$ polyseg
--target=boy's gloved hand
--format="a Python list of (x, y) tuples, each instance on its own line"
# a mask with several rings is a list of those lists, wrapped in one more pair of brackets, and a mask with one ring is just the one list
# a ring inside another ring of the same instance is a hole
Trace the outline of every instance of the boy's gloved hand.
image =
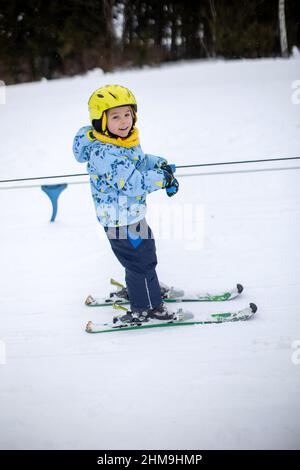
[(179, 189), (179, 184), (176, 178), (174, 178), (174, 173), (176, 170), (176, 166), (173, 164), (169, 164), (166, 162), (161, 165), (161, 168), (164, 172), (166, 182), (165, 185), (166, 191), (168, 196), (171, 197), (177, 193)]
[(171, 197), (177, 193), (179, 189), (179, 184), (176, 178), (174, 178), (171, 184), (171, 185), (166, 188), (166, 192), (169, 197)]
[(168, 196), (171, 197), (177, 193), (179, 189), (179, 184), (176, 178), (174, 178), (173, 173), (174, 172), (171, 173), (163, 169), (165, 181), (164, 187), (166, 190)]
[(176, 165), (174, 164), (169, 164), (166, 162), (165, 162), (159, 167), (163, 170), (166, 171), (172, 175), (174, 178), (174, 174), (176, 170)]

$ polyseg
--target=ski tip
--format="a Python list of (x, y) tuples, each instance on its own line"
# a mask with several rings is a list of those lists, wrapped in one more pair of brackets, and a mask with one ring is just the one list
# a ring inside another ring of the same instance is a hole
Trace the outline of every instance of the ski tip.
[(87, 325), (86, 326), (86, 332), (91, 332), (93, 327), (93, 323), (92, 321), (88, 321)]
[(249, 304), (252, 311), (254, 314), (257, 310), (257, 308), (256, 304), (252, 303)]
[(238, 284), (236, 285), (238, 293), (241, 294), (244, 288), (243, 287), (241, 284)]
[(94, 300), (92, 296), (90, 295), (88, 295), (85, 301), (86, 306), (87, 305), (91, 305), (92, 304)]

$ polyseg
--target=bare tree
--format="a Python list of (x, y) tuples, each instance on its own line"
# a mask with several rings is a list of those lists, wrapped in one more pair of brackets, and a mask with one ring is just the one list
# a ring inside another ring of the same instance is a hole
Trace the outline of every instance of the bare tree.
[(288, 57), (288, 50), (287, 33), (286, 29), (285, 10), (285, 0), (279, 0), (278, 9), (279, 28), (280, 36), (281, 53), (282, 57)]

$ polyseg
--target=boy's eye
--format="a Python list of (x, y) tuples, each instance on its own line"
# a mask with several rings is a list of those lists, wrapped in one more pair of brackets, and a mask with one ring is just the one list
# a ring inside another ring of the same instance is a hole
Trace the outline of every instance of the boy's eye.
[[(121, 118), (119, 117), (121, 116), (115, 115), (111, 118), (114, 120)], [(128, 117), (130, 116), (130, 112), (127, 113), (123, 116)]]

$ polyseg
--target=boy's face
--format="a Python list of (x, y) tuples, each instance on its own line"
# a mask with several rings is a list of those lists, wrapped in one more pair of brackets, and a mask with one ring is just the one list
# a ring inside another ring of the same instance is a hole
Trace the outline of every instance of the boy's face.
[(117, 107), (107, 110), (107, 127), (110, 132), (120, 137), (127, 137), (131, 129), (133, 122), (132, 110), (130, 106), (121, 106)]

